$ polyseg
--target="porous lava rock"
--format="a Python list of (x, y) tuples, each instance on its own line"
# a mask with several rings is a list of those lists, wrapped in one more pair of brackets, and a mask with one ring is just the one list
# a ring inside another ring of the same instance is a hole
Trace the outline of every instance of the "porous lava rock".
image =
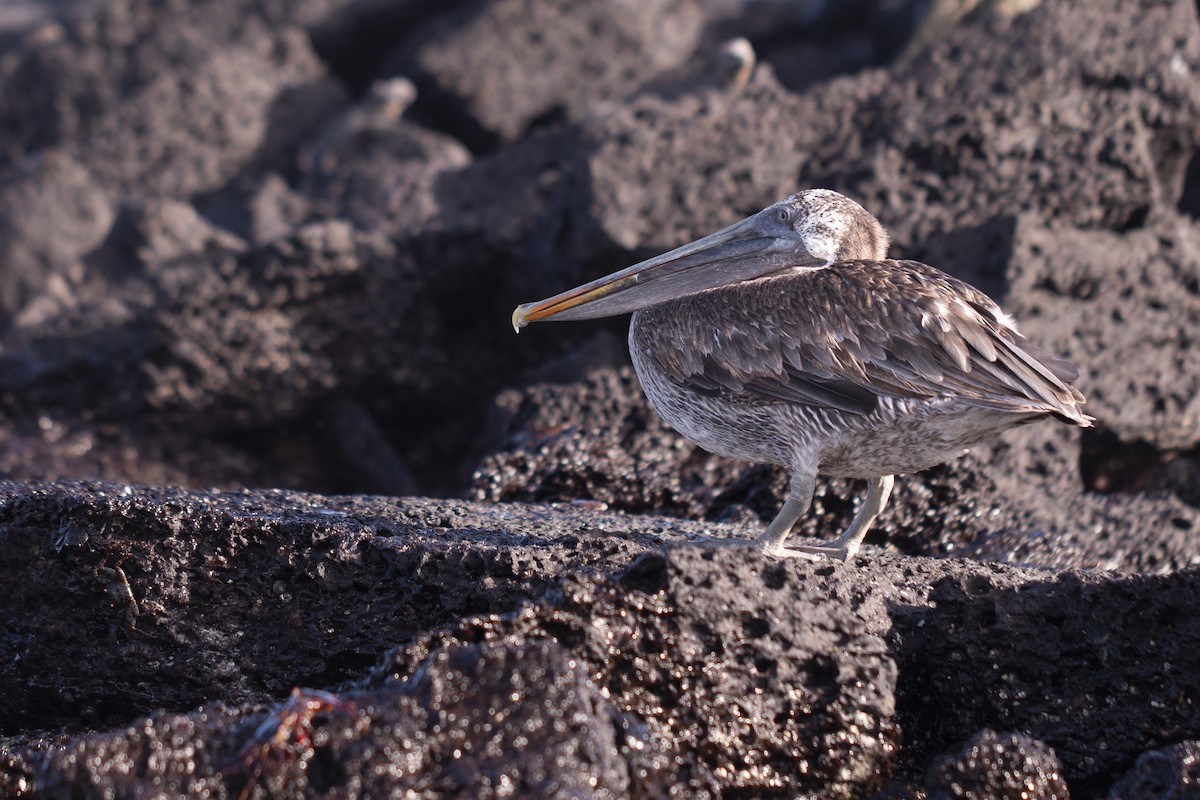
[(1023, 216), (1016, 229), (1009, 273), (1013, 310), (1023, 322), (1023, 329), (1044, 345), (1082, 365), (1089, 412), (1101, 419), (1106, 429), (1125, 442), (1145, 441), (1164, 451), (1192, 449), (1200, 442), (1200, 366), (1195, 337), (1200, 327), (1200, 232), (1189, 218), (1175, 214), (1156, 223), (1119, 235), (1107, 230), (1048, 229)]
[[(331, 684), (365, 669), (393, 642), (471, 614), (512, 610), (521, 600), (542, 596), (568, 567), (563, 558), (613, 569), (641, 551), (637, 539), (665, 531), (622, 516), (599, 519), (582, 511), (347, 497), (336, 501), (284, 492), (200, 494), (174, 489), (137, 489), (116, 484), (59, 485), (7, 484), (2, 485), (2, 566), (7, 584), (5, 641), (14, 643), (4, 680), (23, 688), (0, 701), (5, 734), (68, 725), (110, 725), (129, 718), (129, 709), (185, 709), (208, 698), (233, 702), (262, 701), (287, 691), (293, 682)], [(578, 521), (570, 533), (545, 535), (547, 522), (565, 515)], [(52, 611), (69, 595), (73, 613)]]
[[(620, 714), (570, 655), (551, 641), (525, 645), (470, 645), (433, 653), (412, 681), (381, 690), (348, 692), (304, 721), (291, 720), (286, 700), (273, 710), (235, 715), (222, 705), (188, 715), (164, 714), (140, 721), (127, 731), (87, 736), (40, 755), (25, 780), (47, 797), (84, 786), (91, 794), (153, 792), (181, 796), (233, 797), (333, 795), (364, 798), (409, 793), (419, 796), (462, 797), (504, 797), (519, 793), (548, 798), (611, 798), (634, 795), (634, 781), (655, 783), (637, 796), (653, 797), (674, 779), (670, 754), (642, 744), (635, 733), (622, 735), (627, 716)], [(626, 759), (633, 747), (650, 767), (634, 775)]]
[(1023, 800), (1029, 798), (1049, 800), (1068, 800), (1070, 794), (1061, 775), (1061, 767), (1053, 750), (1043, 743), (1020, 734), (1002, 734), (986, 729), (970, 739), (955, 753), (946, 756), (934, 765), (928, 785), (928, 796), (933, 800), (950, 800), (954, 798), (975, 798), (979, 800)]
[(1142, 754), (1133, 768), (1112, 787), (1108, 796), (1111, 800), (1148, 800), (1152, 798), (1164, 800), (1177, 800), (1194, 795), (1200, 785), (1200, 743), (1192, 740)]
[(605, 104), (627, 99), (655, 77), (687, 60), (697, 43), (704, 19), (700, 5), (679, 0), (650, 0), (634, 3), (613, 3), (600, 0), (491, 0), (434, 22), (410, 59), (419, 81), (461, 126), (460, 136), (477, 147), (488, 148), (516, 140), (533, 125), (580, 119)]
[[(0, 784), (40, 797), (69, 792), (210, 791), (214, 793), (328, 791), (363, 797), (396, 785), (440, 796), (465, 796), (510, 782), (517, 787), (587, 786), (599, 796), (668, 797), (782, 793), (839, 798), (857, 790), (920, 785), (928, 772), (964, 786), (1018, 785), (1043, 769), (1047, 791), (1073, 785), (1084, 796), (1114, 783), (1147, 750), (1194, 738), (1200, 721), (1190, 689), (1200, 637), (1193, 614), (1200, 577), (1195, 569), (1159, 576), (1022, 569), (968, 561), (875, 555), (848, 562), (768, 559), (755, 551), (691, 543), (700, 533), (746, 538), (753, 530), (578, 508), (307, 495), (281, 492), (204, 493), (102, 484), (5, 484), (0, 516), (5, 640), (13, 647), (2, 679), (26, 691), (7, 694)], [(1026, 731), (1021, 738), (978, 738), (951, 760), (938, 758), (982, 729)], [(305, 690), (287, 699), (293, 684), (333, 688), (342, 700)], [(1058, 754), (1061, 781), (1051, 778), (1052, 757), (1033, 738)]]

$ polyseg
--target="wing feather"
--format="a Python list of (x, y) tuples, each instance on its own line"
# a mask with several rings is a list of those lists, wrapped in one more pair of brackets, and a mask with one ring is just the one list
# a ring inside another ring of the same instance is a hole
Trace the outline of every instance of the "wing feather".
[(726, 394), (747, 402), (788, 402), (869, 414), (881, 398), (929, 398), (953, 395), (978, 406), (1030, 413), (1048, 413), (1085, 426), (1091, 420), (1081, 412), (1082, 395), (1069, 384), (1080, 374), (1072, 363), (1048, 354), (1021, 336), (994, 302), (974, 288), (918, 261), (840, 262), (821, 269), (788, 272), (697, 293), (638, 312), (633, 329), (634, 345), (643, 349), (662, 373), (677, 383), (704, 394)]

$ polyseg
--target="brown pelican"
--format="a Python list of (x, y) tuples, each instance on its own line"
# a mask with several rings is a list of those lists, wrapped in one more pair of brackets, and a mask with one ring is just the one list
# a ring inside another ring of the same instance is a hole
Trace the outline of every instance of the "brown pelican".
[[(922, 470), (962, 455), (971, 444), (1010, 427), (1050, 416), (1086, 428), (1093, 420), (1082, 412), (1084, 396), (1070, 384), (1080, 376), (1077, 367), (1036, 347), (1016, 331), (1015, 322), (982, 292), (923, 263), (887, 259), (888, 237), (881, 224), (859, 204), (833, 191), (808, 189), (712, 235), (545, 300), (518, 306), (511, 319), (516, 330), (534, 321), (587, 319), (634, 312), (628, 337), (633, 363), (650, 402), (672, 427), (708, 451), (730, 457), (779, 464), (792, 470), (789, 494), (780, 512), (755, 543), (767, 552), (784, 555), (824, 554), (846, 559), (854, 555), (890, 495), (895, 475)], [(817, 474), (867, 479), (868, 494), (848, 529), (837, 540), (817, 546), (782, 547), (792, 527), (810, 505)]]

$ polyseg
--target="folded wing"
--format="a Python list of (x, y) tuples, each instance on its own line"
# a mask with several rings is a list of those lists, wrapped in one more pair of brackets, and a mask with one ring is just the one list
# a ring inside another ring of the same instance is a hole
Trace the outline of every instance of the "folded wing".
[(788, 402), (869, 415), (882, 397), (918, 399), (951, 396), (978, 406), (1023, 413), (1047, 413), (1079, 425), (1090, 425), (1091, 418), (1082, 413), (1083, 395), (1071, 385), (1080, 371), (1066, 360), (1049, 355), (1019, 334), (996, 304), (975, 288), (916, 261), (840, 262), (824, 268), (782, 273), (685, 297), (644, 311), (635, 335), (662, 372), (681, 385), (702, 394), (734, 396), (744, 402)]

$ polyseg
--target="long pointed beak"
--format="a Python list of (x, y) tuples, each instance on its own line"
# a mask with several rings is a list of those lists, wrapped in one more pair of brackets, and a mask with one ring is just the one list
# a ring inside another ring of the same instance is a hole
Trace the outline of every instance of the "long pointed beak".
[(783, 241), (776, 233), (766, 231), (761, 214), (757, 214), (708, 236), (604, 277), (543, 300), (518, 306), (513, 313), (512, 322), (515, 332), (533, 322), (545, 320), (576, 320), (615, 316), (700, 291), (767, 274), (786, 266), (783, 249), (777, 246)]

